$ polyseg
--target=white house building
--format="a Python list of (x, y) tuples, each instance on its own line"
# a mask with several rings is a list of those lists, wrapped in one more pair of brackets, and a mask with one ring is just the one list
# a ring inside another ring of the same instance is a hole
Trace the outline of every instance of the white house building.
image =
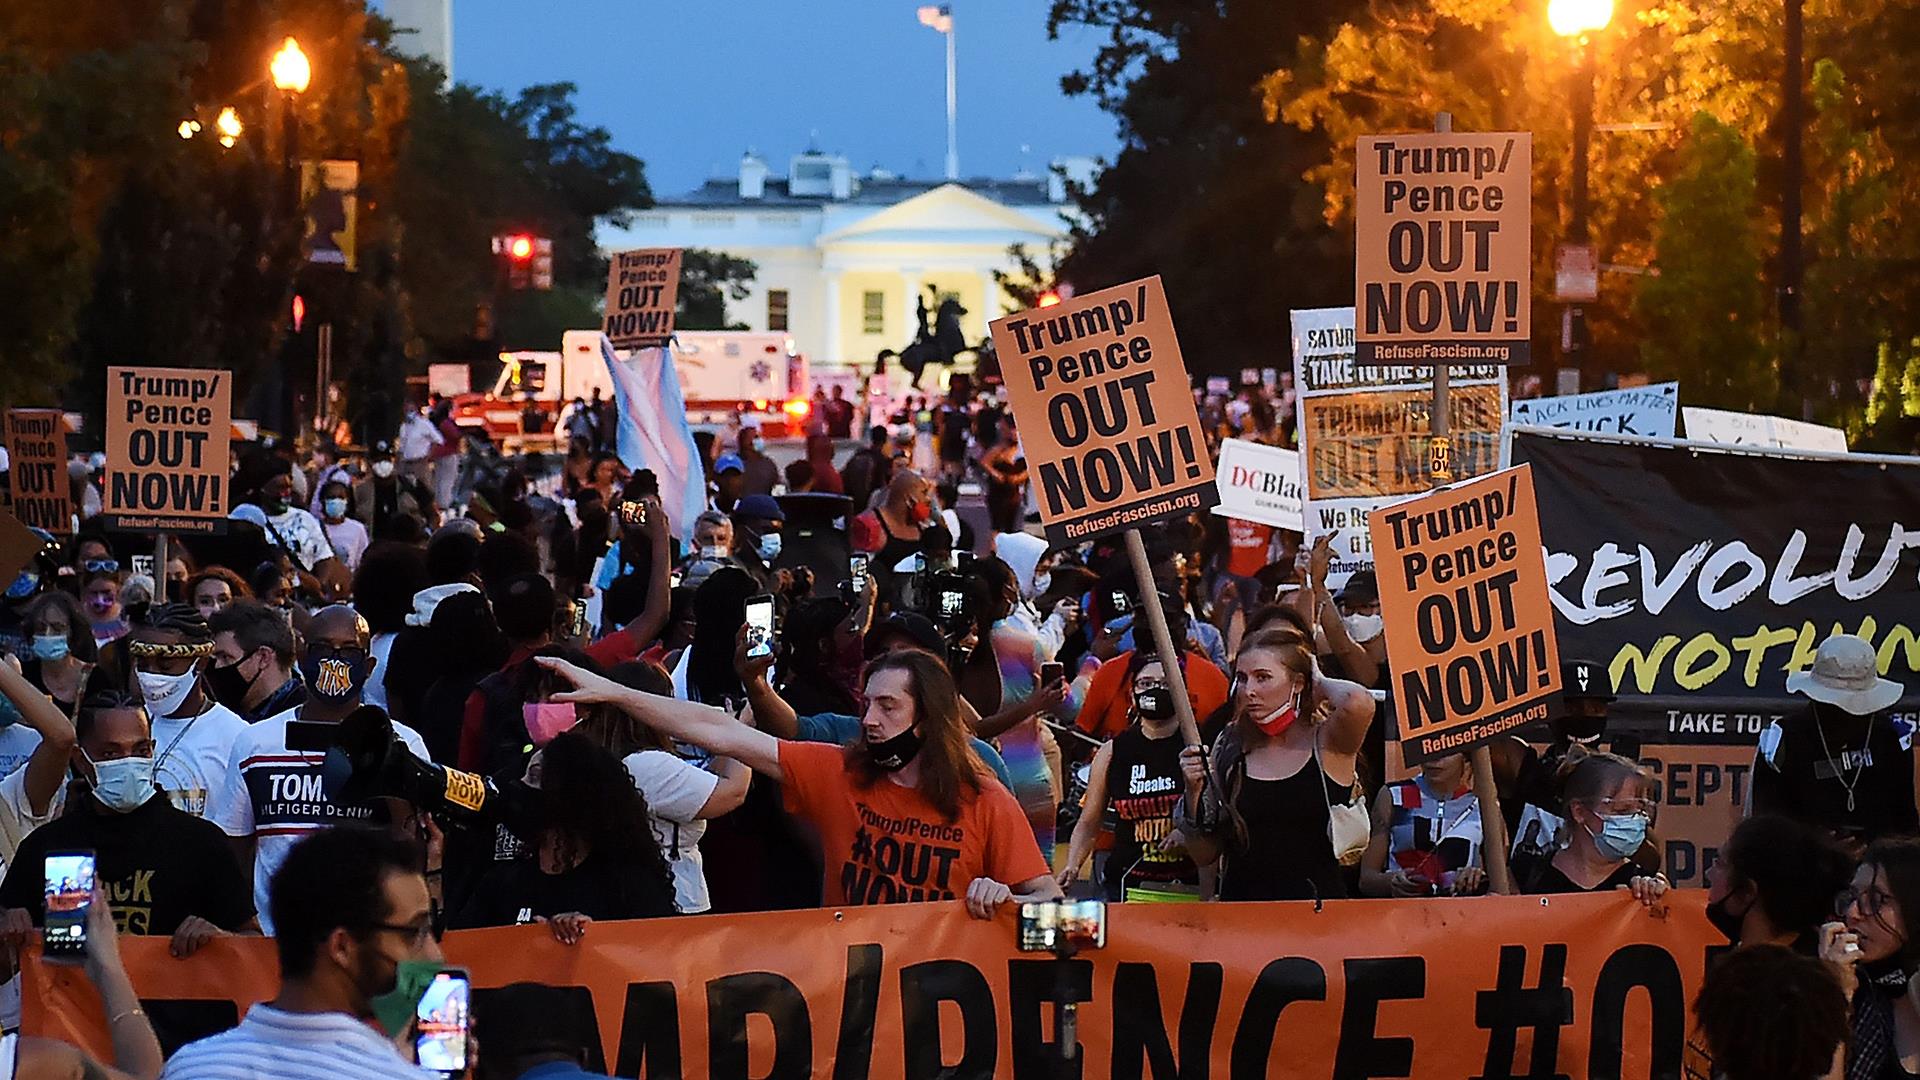
[(1009, 305), (992, 272), (1015, 270), (1008, 248), (1022, 243), (1038, 258), (1067, 233), (1067, 178), (1087, 183), (1096, 167), (1090, 158), (1057, 159), (1049, 175), (949, 181), (903, 179), (880, 170), (857, 176), (844, 158), (811, 151), (792, 157), (786, 178), (775, 177), (760, 156), (745, 154), (736, 177), (710, 180), (695, 192), (659, 203), (623, 228), (602, 225), (598, 239), (604, 252), (644, 247), (702, 248), (752, 260), (759, 270), (745, 301), (727, 300), (728, 317), (758, 331), (786, 331), (815, 366), (869, 365), (882, 349), (904, 349), (917, 331), (916, 304), (924, 296), (931, 312), (950, 293), (968, 310), (963, 326), (969, 343), (986, 339), (988, 322), (1005, 314)]

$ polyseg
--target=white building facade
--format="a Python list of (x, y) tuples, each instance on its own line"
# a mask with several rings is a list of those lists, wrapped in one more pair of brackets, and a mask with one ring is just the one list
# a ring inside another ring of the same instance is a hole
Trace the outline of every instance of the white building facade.
[(1008, 249), (1019, 243), (1043, 263), (1050, 245), (1068, 232), (1067, 178), (1086, 183), (1095, 169), (1090, 158), (1059, 159), (1049, 176), (943, 181), (901, 179), (879, 171), (858, 177), (842, 158), (810, 151), (792, 158), (786, 179), (771, 176), (767, 164), (751, 152), (742, 159), (737, 177), (709, 181), (698, 190), (638, 214), (627, 228), (602, 225), (598, 239), (603, 252), (645, 247), (701, 248), (751, 260), (758, 266), (751, 294), (744, 300), (727, 299), (728, 318), (757, 331), (786, 332), (816, 368), (871, 364), (882, 349), (902, 350), (918, 332), (917, 305), (924, 298), (930, 312), (950, 294), (968, 311), (962, 325), (970, 345), (988, 338), (988, 322), (1006, 313), (1009, 304), (993, 273), (1017, 271)]

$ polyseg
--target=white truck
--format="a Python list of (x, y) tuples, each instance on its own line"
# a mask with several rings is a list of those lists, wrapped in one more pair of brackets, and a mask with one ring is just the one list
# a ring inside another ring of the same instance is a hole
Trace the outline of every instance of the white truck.
[[(765, 438), (803, 435), (811, 410), (808, 364), (786, 334), (733, 331), (678, 331), (670, 347), (691, 423), (697, 426), (720, 426), (734, 413), (758, 418)], [(460, 426), (480, 428), (509, 451), (553, 447), (557, 441), (555, 426), (563, 407), (575, 398), (591, 399), (596, 388), (603, 397), (613, 397), (612, 381), (601, 352), (599, 330), (566, 331), (560, 350), (500, 353), (502, 368), (492, 390), (456, 395), (453, 417)]]

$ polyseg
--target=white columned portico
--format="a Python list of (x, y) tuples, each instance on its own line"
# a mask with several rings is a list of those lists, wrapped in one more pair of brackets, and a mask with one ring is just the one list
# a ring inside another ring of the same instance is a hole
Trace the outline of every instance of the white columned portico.
[(825, 355), (822, 359), (829, 363), (841, 363), (845, 361), (842, 327), (841, 276), (838, 268), (828, 267), (824, 269), (824, 301), (825, 305), (824, 334)]

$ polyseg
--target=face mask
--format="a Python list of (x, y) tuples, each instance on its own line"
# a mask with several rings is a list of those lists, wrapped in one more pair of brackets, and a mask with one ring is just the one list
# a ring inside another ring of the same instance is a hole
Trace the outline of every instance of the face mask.
[(1645, 841), (1649, 824), (1648, 818), (1637, 814), (1601, 816), (1602, 828), (1599, 833), (1592, 833), (1596, 848), (1602, 855), (1610, 859), (1621, 860), (1627, 859), (1638, 851)]
[(328, 519), (337, 519), (344, 518), (347, 508), (347, 499), (335, 497), (323, 500), (323, 510)]
[(1890, 999), (1903, 996), (1911, 974), (1908, 970), (1904, 947), (1899, 951), (1878, 960), (1859, 962), (1856, 966), (1861, 975), (1874, 987)]
[(1584, 745), (1590, 745), (1599, 741), (1605, 733), (1606, 722), (1605, 718), (1576, 717), (1571, 716), (1563, 719), (1561, 725), (1563, 731), (1572, 742)]
[(268, 516), (277, 516), (286, 512), (288, 505), (284, 498), (262, 494), (259, 505)]
[(1255, 720), (1255, 727), (1268, 737), (1279, 737), (1292, 727), (1298, 716), (1297, 699), (1271, 712), (1263, 719)]
[(27, 570), (21, 572), (5, 591), (6, 598), (17, 600), (32, 596), (39, 586), (39, 575), (33, 571)]
[(866, 747), (870, 758), (877, 767), (886, 772), (894, 772), (908, 764), (919, 752), (923, 744), (923, 738), (912, 726), (897, 735), (877, 743), (869, 742)]
[(757, 545), (757, 552), (762, 562), (770, 564), (779, 556), (782, 550), (782, 535), (778, 533), (767, 533), (759, 537)]
[(66, 634), (45, 634), (34, 636), (32, 640), (32, 650), (35, 657), (43, 662), (59, 662), (69, 655), (70, 643)]
[(378, 478), (384, 479), (392, 476), (395, 468), (394, 462), (384, 460), (375, 462), (372, 466), (372, 474)]
[(376, 1022), (390, 1037), (397, 1038), (414, 1018), (417, 1005), (435, 976), (443, 969), (443, 965), (433, 961), (408, 959), (398, 962), (392, 986), (378, 993), (379, 987), (361, 989), (369, 994), (369, 1004)]
[(244, 712), (246, 699), (256, 681), (264, 671), (264, 667), (248, 678), (241, 670), (246, 661), (244, 657), (240, 662), (225, 666), (212, 666), (207, 672), (209, 687), (216, 701), (236, 712)]
[(113, 596), (92, 595), (87, 598), (87, 604), (89, 611), (101, 619), (105, 619), (112, 611), (119, 601)]
[(719, 545), (705, 545), (700, 548), (700, 555), (703, 560), (718, 561), (726, 559), (730, 553), (726, 547)]
[(173, 717), (196, 685), (198, 672), (191, 670), (181, 675), (168, 675), (145, 672), (136, 672), (141, 692), (150, 716), (156, 719)]
[(92, 788), (94, 797), (106, 807), (117, 812), (124, 813), (137, 809), (157, 792), (153, 784), (154, 760), (150, 757), (129, 757), (93, 763), (95, 776)]
[(912, 518), (918, 524), (924, 525), (931, 521), (933, 514), (933, 509), (930, 503), (920, 502), (914, 504), (912, 511)]
[(1134, 695), (1135, 712), (1144, 720), (1161, 721), (1171, 718), (1175, 715), (1175, 705), (1169, 689), (1156, 687), (1139, 691)]
[(1706, 906), (1706, 915), (1710, 923), (1732, 943), (1739, 943), (1745, 913), (1735, 914), (1728, 907), (1729, 896), (1710, 903)]
[(543, 747), (556, 736), (572, 728), (578, 721), (576, 706), (572, 703), (547, 702), (537, 703), (530, 702), (523, 705), (523, 719), (534, 746)]
[(1033, 596), (1043, 595), (1049, 591), (1051, 584), (1051, 572), (1043, 572), (1033, 576)]
[(370, 673), (370, 658), (364, 658), (352, 665), (338, 658), (317, 659), (310, 657), (302, 663), (301, 669), (309, 691), (321, 700), (331, 702), (344, 702), (357, 697)]
[(1351, 640), (1358, 644), (1373, 640), (1380, 635), (1383, 629), (1383, 616), (1376, 615), (1343, 615), (1342, 622)]

